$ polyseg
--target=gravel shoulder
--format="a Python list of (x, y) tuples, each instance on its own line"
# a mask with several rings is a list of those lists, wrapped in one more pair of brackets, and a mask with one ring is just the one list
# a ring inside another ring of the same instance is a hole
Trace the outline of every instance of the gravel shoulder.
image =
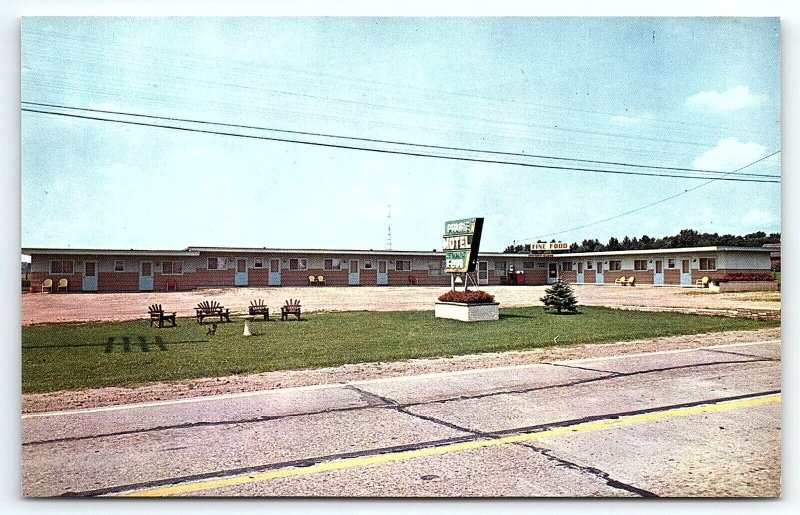
[(388, 363), (367, 363), (308, 370), (281, 371), (242, 376), (232, 376), (154, 383), (128, 388), (114, 387), (22, 395), (22, 413), (44, 412), (156, 401), (323, 384), (331, 384), (381, 378), (539, 363), (552, 361), (681, 349), (687, 349), (738, 342), (753, 342), (780, 338), (780, 327), (753, 331), (736, 331), (601, 344), (589, 344), (541, 349), (429, 359), (419, 359)]

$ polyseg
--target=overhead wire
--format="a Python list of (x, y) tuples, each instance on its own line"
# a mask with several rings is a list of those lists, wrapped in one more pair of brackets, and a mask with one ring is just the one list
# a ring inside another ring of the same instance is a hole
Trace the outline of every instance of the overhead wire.
[[(298, 135), (330, 138), (375, 143), (464, 152), (477, 152), (483, 154), (543, 159), (561, 161), (611, 165), (644, 169), (679, 171), (696, 173), (717, 174), (725, 176), (732, 173), (713, 170), (663, 166), (600, 160), (595, 160), (513, 152), (469, 148), (406, 142), (381, 139), (339, 135), (316, 132), (280, 129), (268, 127), (181, 118), (101, 109), (96, 109), (28, 101), (22, 101), (23, 104), (49, 108), (75, 110), (83, 112), (90, 112), (162, 120), (245, 129), (252, 129)], [(779, 176), (766, 174), (736, 174), (740, 176), (780, 178)], [(598, 171), (586, 169), (582, 171)]]
[[(524, 242), (568, 233), (577, 230), (601, 224), (654, 206), (668, 201), (686, 194), (708, 185), (720, 179), (715, 178), (681, 192), (659, 200), (639, 207), (607, 218), (562, 231), (555, 232), (533, 237), (513, 240)], [(735, 173), (747, 168), (778, 154), (781, 150), (778, 150), (739, 168), (729, 173)]]
[[(384, 148), (373, 148), (317, 141), (310, 141), (286, 138), (212, 130), (127, 120), (105, 118), (94, 116), (43, 110), (23, 107), (21, 111), (41, 114), (107, 122), (192, 132), (279, 142), (300, 144), (341, 149), (366, 151), (379, 153), (486, 163), (510, 165), (542, 169), (579, 171), (597, 173), (642, 176), (653, 176), (663, 178), (676, 178), (703, 179), (708, 178), (695, 175), (677, 174), (651, 173), (636, 171), (613, 170), (598, 168), (588, 168), (572, 166), (560, 166), (544, 164), (538, 164), (482, 158), (460, 155), (450, 155), (427, 153), (420, 151), (406, 151)], [(735, 172), (729, 172), (713, 180), (745, 182), (780, 183), (780, 180), (771, 180), (774, 176), (762, 178), (726, 177)], [(242, 126), (234, 124), (220, 124), (229, 127), (234, 127), (242, 129), (253, 129), (253, 127)], [(486, 153), (480, 149), (460, 149), (459, 151), (467, 151), (477, 153)], [(203, 123), (201, 121), (181, 119), (181, 123)], [(160, 117), (144, 115), (136, 115), (152, 119), (160, 119)], [(389, 141), (394, 145), (413, 144)], [(371, 140), (377, 143), (386, 143), (386, 140)]]

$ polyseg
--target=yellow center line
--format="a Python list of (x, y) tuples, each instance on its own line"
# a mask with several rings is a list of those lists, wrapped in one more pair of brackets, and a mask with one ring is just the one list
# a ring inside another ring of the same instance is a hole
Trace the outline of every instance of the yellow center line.
[(121, 494), (124, 497), (160, 497), (194, 492), (286, 477), (299, 476), (331, 471), (360, 467), (469, 450), (523, 442), (581, 431), (592, 431), (676, 417), (729, 410), (781, 401), (781, 393), (721, 402), (712, 404), (670, 409), (662, 411), (626, 416), (615, 419), (606, 419), (498, 438), (482, 439), (427, 448), (375, 455), (343, 459), (321, 463), (306, 467), (295, 467), (214, 479), (208, 479), (168, 486), (152, 488)]

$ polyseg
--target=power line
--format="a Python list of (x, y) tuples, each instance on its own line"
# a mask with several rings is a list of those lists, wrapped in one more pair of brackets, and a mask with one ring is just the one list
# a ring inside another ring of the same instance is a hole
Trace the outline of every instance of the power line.
[[(662, 203), (696, 190), (720, 179), (711, 179), (711, 180), (691, 188), (687, 189), (682, 192), (657, 201), (617, 215), (601, 220), (562, 231), (551, 233), (530, 238), (517, 239), (513, 241), (531, 241), (535, 239), (543, 238), (568, 233), (580, 229), (593, 226), (625, 216), (648, 208)], [(732, 174), (749, 167), (780, 153), (780, 150), (772, 153), (737, 169), (728, 173)]]
[[(173, 121), (230, 127), (261, 130), (282, 133), (343, 139), (376, 143), (382, 143), (445, 150), (479, 152), (485, 154), (532, 158), (611, 165), (639, 168), (728, 175), (724, 172), (714, 170), (648, 165), (609, 161), (582, 159), (501, 151), (479, 150), (462, 147), (457, 147), (403, 142), (369, 138), (335, 135), (321, 133), (280, 129), (266, 127), (187, 119), (107, 110), (95, 109), (45, 103), (22, 101), (23, 104), (54, 108), (136, 117), (140, 117)], [(764, 174), (740, 174), (741, 176), (764, 177), (778, 178), (779, 176)]]
[[(301, 144), (331, 148), (366, 151), (380, 153), (473, 162), (491, 163), (542, 169), (581, 171), (585, 172), (669, 178), (707, 179), (696, 175), (651, 173), (593, 168), (586, 168), (515, 162), (511, 161), (496, 160), (465, 156), (460, 156), (364, 147), (349, 145), (227, 132), (127, 120), (103, 118), (94, 116), (48, 111), (23, 107), (21, 111), (50, 115), (90, 120), (201, 133), (280, 142)], [(534, 157), (524, 154), (518, 154), (457, 147), (448, 147), (364, 138), (351, 138), (319, 133), (306, 133), (299, 131), (285, 131), (260, 127), (185, 119), (116, 112), (105, 113), (126, 116), (141, 117), (151, 119), (161, 119), (186, 123), (209, 124), (242, 129), (278, 131), (302, 135), (349, 139), (361, 141), (428, 148), (500, 155), (511, 155), (515, 157)], [(712, 180), (744, 182), (780, 183), (780, 180), (770, 180), (766, 178), (779, 178), (779, 176), (766, 175), (764, 179), (754, 178), (739, 178), (725, 177), (735, 172), (730, 172)], [(83, 111), (99, 112), (103, 111), (50, 104), (46, 106)], [(571, 159), (543, 156), (549, 159)], [(24, 102), (25, 104), (40, 105), (32, 102)], [(702, 171), (698, 173), (724, 173)], [(645, 165), (636, 165), (628, 165), (649, 168)]]

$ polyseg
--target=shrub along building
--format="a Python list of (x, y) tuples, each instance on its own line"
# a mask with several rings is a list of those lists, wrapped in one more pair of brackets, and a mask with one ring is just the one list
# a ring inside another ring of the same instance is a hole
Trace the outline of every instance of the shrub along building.
[[(197, 288), (247, 286), (254, 287), (319, 285), (319, 275), (326, 286), (365, 286), (450, 285), (450, 276), (444, 272), (445, 253), (436, 251), (289, 249), (208, 247), (189, 247), (183, 250), (130, 250), (25, 248), (22, 253), (31, 257), (31, 291), (40, 292), (46, 279), (52, 279), (54, 293), (60, 280), (67, 279), (67, 292), (115, 292), (189, 290)], [(475, 277), (479, 285), (523, 284), (534, 285), (552, 284), (559, 278), (575, 284), (613, 284), (620, 276), (635, 277), (635, 284), (693, 286), (700, 278), (722, 279), (733, 274), (757, 276), (770, 273), (770, 248), (699, 247), (691, 248), (608, 252), (535, 254), (480, 253)]]

